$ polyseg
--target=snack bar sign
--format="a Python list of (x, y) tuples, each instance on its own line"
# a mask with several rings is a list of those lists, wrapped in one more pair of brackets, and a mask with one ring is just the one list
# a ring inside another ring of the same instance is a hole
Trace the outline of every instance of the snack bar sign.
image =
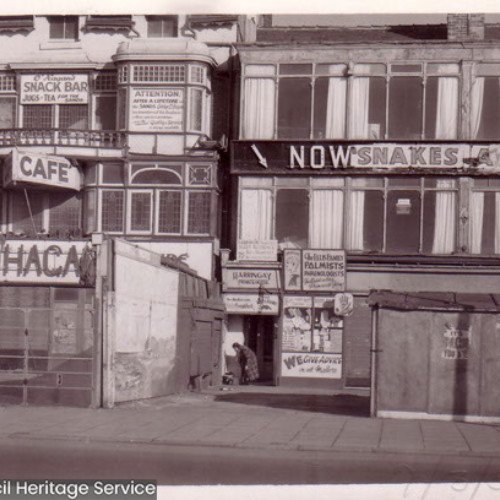
[(89, 89), (88, 76), (84, 74), (52, 74), (31, 74), (21, 75), (21, 81), (20, 104), (88, 104)]
[(6, 159), (4, 170), (4, 186), (9, 186), (18, 182), (41, 185), (77, 190), (81, 190), (81, 175), (77, 167), (72, 165), (69, 160), (63, 157), (24, 152), (13, 150)]

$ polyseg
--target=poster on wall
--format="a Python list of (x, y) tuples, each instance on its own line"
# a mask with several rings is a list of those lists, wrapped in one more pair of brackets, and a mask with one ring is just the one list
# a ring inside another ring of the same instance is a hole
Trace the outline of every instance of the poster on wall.
[(279, 315), (279, 296), (271, 294), (229, 293), (223, 293), (223, 300), (227, 314), (258, 314)]
[(238, 240), (237, 247), (237, 261), (277, 261), (277, 249), (278, 247), (277, 240)]
[(323, 297), (314, 297), (314, 304), (313, 340), (312, 352), (342, 353), (342, 341), (343, 321), (342, 317), (335, 315), (333, 305), (336, 299)]
[(312, 297), (289, 296), (284, 298), (283, 305), (283, 323), (282, 346), (283, 351), (309, 352), (311, 347), (311, 331)]
[(296, 249), (285, 249), (283, 254), (284, 282), (284, 289), (287, 291), (309, 291), (322, 292), (343, 291), (345, 288), (345, 252), (341, 250), (306, 249), (302, 250)]
[(281, 377), (298, 377), (340, 379), (342, 376), (342, 356), (338, 354), (299, 353), (283, 353), (282, 358)]
[(130, 130), (134, 131), (153, 132), (182, 132), (184, 129), (184, 89), (178, 88), (156, 88), (154, 89), (136, 88), (131, 89), (130, 104)]

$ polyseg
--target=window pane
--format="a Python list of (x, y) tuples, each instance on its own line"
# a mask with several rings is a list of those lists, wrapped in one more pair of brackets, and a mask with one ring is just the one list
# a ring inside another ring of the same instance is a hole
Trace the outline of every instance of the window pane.
[(23, 126), (26, 128), (31, 128), (48, 129), (53, 127), (52, 112), (53, 114), (53, 105), (24, 105), (23, 108)]
[(141, 171), (134, 175), (132, 179), (132, 184), (153, 184), (176, 185), (181, 185), (182, 182), (180, 177), (177, 173), (167, 169), (159, 168), (149, 169)]
[(67, 105), (59, 105), (59, 128), (64, 129), (76, 129), (80, 130), (84, 129), (88, 129), (88, 106), (85, 104), (71, 104)]
[(190, 89), (190, 125), (191, 130), (200, 131), (202, 130), (202, 96), (203, 98), (202, 90), (198, 89)]
[(310, 138), (311, 107), (311, 81), (307, 78), (282, 78), (279, 83), (278, 122), (278, 138)]
[(315, 84), (314, 105), (314, 128), (313, 132), (314, 138), (322, 139), (343, 138), (345, 137), (347, 86), (347, 82), (345, 78), (325, 78), (316, 78)]
[(124, 191), (102, 191), (102, 231), (116, 231), (123, 232), (124, 210)]
[(12, 191), (10, 194), (11, 200), (12, 218), (11, 216), (13, 233), (22, 233), (30, 237), (38, 233), (42, 232), (43, 226), (43, 211), (45, 206), (43, 193), (37, 192), (30, 190), (23, 192), (16, 192)]
[(116, 126), (116, 110), (117, 100), (115, 95), (108, 95), (104, 96), (96, 96), (95, 125), (97, 130), (115, 130)]
[(420, 244), (420, 195), (418, 191), (404, 191), (389, 191), (387, 201), (387, 220), (386, 251), (389, 253), (418, 253)]
[(148, 33), (148, 37), (173, 37), (177, 36), (177, 16), (147, 16)]
[(306, 248), (308, 244), (309, 218), (309, 198), (308, 191), (296, 189), (280, 189), (277, 191), (276, 204), (276, 238), (282, 248)]
[(181, 191), (159, 191), (159, 204), (158, 227), (158, 231), (161, 233), (181, 233)]
[(131, 208), (130, 227), (132, 231), (147, 231), (151, 230), (151, 213), (152, 205), (151, 200), (152, 194), (148, 192), (131, 192)]
[(76, 40), (78, 37), (78, 16), (48, 16), (49, 28), (49, 35), (50, 39), (57, 39)]
[(312, 73), (312, 64), (281, 64), (279, 68), (279, 73), (282, 75), (304, 75), (304, 74), (308, 75)]
[(369, 138), (374, 139), (382, 139), (385, 137), (386, 129), (386, 82), (384, 78), (376, 77), (370, 78), (369, 91), (369, 108), (368, 112), (369, 134)]
[(13, 98), (0, 98), (0, 129), (6, 129), (15, 127), (15, 118), (16, 100)]
[(83, 212), (85, 216), (84, 221), (84, 234), (89, 234), (93, 232), (97, 231), (96, 216), (96, 190), (91, 190), (84, 193), (84, 212)]
[(189, 192), (188, 199), (189, 206), (188, 209), (188, 232), (192, 234), (206, 234), (210, 233), (211, 198), (211, 192)]
[(75, 16), (65, 16), (64, 21), (64, 38), (67, 40), (78, 40), (78, 18)]
[(61, 237), (69, 235), (72, 236), (77, 236), (81, 235), (81, 197), (73, 193), (59, 192), (51, 192), (49, 199), (50, 204), (49, 225), (49, 231), (51, 236)]
[(49, 28), (49, 35), (50, 39), (64, 39), (64, 16), (48, 16)]
[(423, 104), (422, 99), (423, 93), (421, 77), (395, 77), (390, 80), (389, 95), (389, 137), (396, 139), (418, 139), (421, 137)]
[(496, 211), (496, 202), (495, 197), (500, 195), (494, 192), (484, 192), (484, 205), (483, 224), (481, 248), (481, 253), (487, 255), (491, 255), (495, 254), (495, 237), (498, 225), (496, 219), (499, 215)]
[(124, 165), (119, 163), (106, 163), (102, 165), (102, 172), (103, 183), (110, 184), (124, 184)]
[(364, 250), (369, 251), (382, 251), (383, 245), (383, 232), (384, 210), (384, 204), (383, 193), (379, 191), (364, 191), (365, 196), (364, 219), (363, 230)]
[(500, 92), (499, 77), (484, 77), (484, 87), (482, 101), (482, 109), (478, 133), (476, 138), (485, 140), (490, 139), (497, 140), (500, 135)]
[(426, 191), (424, 195), (423, 236), (423, 252), (427, 254), (444, 254), (453, 252), (455, 248), (456, 218), (456, 197), (457, 193), (452, 191)]

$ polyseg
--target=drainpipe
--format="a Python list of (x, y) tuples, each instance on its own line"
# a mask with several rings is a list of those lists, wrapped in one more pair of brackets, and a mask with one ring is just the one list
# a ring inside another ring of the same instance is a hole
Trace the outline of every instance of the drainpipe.
[(376, 382), (377, 366), (377, 355), (378, 351), (377, 346), (377, 325), (378, 321), (379, 309), (377, 305), (375, 305), (372, 310), (371, 323), (371, 347), (370, 351), (371, 357), (370, 380), (370, 414), (372, 417), (376, 416), (377, 405), (376, 398), (376, 392), (377, 386)]

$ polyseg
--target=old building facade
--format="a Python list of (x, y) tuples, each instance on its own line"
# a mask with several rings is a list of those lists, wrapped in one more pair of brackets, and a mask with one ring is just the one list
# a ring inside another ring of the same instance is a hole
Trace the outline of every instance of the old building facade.
[[(378, 414), (417, 413), (424, 415), (472, 415), (480, 419), (499, 416), (494, 360), (500, 346), (496, 321), (500, 243), (499, 111), (500, 51), (498, 27), (486, 24), (482, 15), (448, 15), (448, 25), (356, 28), (298, 28), (273, 25), (271, 18), (258, 29), (256, 41), (237, 45), (241, 65), (239, 134), (232, 143), (228, 203), (232, 221), (229, 250), (223, 257), (223, 286), (228, 318), (228, 346), (235, 339), (246, 342), (257, 351), (264, 380), (280, 385), (337, 389), (364, 388), (372, 390), (372, 410)], [(384, 321), (377, 319), (377, 308), (397, 309), (410, 302), (415, 309), (440, 310), (414, 328), (405, 323), (405, 316), (385, 314)], [(387, 290), (398, 296), (397, 300), (369, 299), (372, 293)], [(484, 328), (471, 319), (464, 311), (483, 313)]]

